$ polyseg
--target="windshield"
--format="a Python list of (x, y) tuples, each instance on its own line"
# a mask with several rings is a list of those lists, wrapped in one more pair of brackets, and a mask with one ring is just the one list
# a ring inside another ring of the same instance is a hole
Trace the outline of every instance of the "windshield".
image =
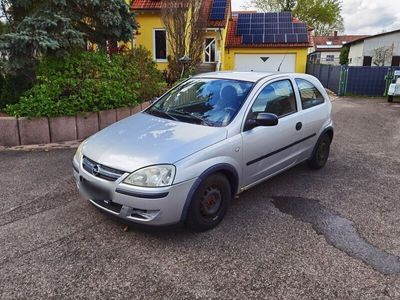
[(209, 126), (220, 127), (228, 125), (237, 114), (251, 89), (254, 83), (244, 81), (221, 79), (194, 78), (187, 81), (166, 94), (150, 108), (146, 112), (156, 116), (184, 122)]

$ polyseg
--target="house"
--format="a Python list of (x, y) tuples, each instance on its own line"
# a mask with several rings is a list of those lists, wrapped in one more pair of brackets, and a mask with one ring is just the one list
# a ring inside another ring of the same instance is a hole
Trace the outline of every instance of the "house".
[[(251, 71), (268, 71), (305, 72), (306, 68), (308, 48), (312, 45), (311, 38), (311, 29), (307, 25), (295, 20), (289, 12), (275, 13), (263, 13), (247, 12), (233, 13), (231, 9), (231, 0), (202, 0), (201, 15), (205, 17), (204, 36), (202, 64), (198, 67), (203, 71), (228, 70)], [(151, 51), (159, 69), (164, 70), (168, 65), (168, 50), (167, 33), (161, 15), (161, 0), (133, 0), (132, 7), (140, 27), (134, 39), (133, 45), (142, 45)]]
[(356, 40), (347, 44), (350, 48), (349, 55), (349, 66), (400, 66), (400, 30), (393, 31), (375, 35)]
[(353, 41), (361, 39), (368, 37), (367, 35), (338, 35), (338, 31), (334, 31), (332, 36), (314, 36), (314, 46), (311, 51), (308, 57), (308, 61), (312, 63), (319, 64), (323, 64), (340, 65), (340, 54), (343, 46)]

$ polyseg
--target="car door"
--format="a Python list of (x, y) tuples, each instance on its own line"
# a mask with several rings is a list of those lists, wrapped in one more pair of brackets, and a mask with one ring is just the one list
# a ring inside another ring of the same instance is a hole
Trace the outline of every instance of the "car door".
[(257, 127), (250, 129), (244, 128), (242, 132), (244, 165), (243, 169), (244, 181), (245, 186), (251, 185), (295, 164), (297, 161), (299, 150), (298, 143), (302, 138), (301, 128), (298, 128), (299, 119), (296, 98), (293, 83), (290, 78), (282, 78), (275, 81), (267, 83), (261, 90), (253, 102), (246, 118), (247, 119), (255, 118), (258, 113), (272, 113), (278, 116), (279, 120), (278, 125), (270, 127)]
[(311, 155), (320, 133), (325, 124), (329, 119), (329, 105), (326, 105), (325, 101), (329, 101), (329, 99), (325, 99), (321, 91), (316, 87), (318, 86), (317, 82), (313, 82), (304, 78), (295, 78), (296, 89), (297, 89), (300, 100), (301, 111), (299, 113), (299, 122), (302, 124), (303, 142), (299, 144), (300, 150), (300, 155), (299, 159), (302, 160), (308, 159)]

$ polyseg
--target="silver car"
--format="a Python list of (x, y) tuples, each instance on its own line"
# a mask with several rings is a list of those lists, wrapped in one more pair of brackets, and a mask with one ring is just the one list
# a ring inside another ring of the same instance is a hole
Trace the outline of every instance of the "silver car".
[(112, 125), (89, 138), (80, 145), (73, 160), (74, 176), (81, 194), (98, 208), (128, 221), (157, 226), (183, 223), (193, 230), (202, 231), (215, 227), (225, 216), (231, 200), (234, 196), (295, 165), (306, 160), (312, 169), (322, 168), (327, 162), (334, 131), (331, 116), (331, 103), (325, 89), (316, 78), (303, 74), (283, 74), (221, 72), (198, 75), (185, 81), (162, 96), (144, 111)]

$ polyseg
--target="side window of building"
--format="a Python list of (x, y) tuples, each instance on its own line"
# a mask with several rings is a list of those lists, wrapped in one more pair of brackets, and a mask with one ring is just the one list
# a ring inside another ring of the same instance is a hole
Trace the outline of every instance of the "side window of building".
[(324, 103), (325, 100), (323, 96), (319, 90), (310, 82), (306, 80), (302, 79), (296, 79), (296, 83), (299, 89), (300, 94), (301, 98), (302, 107), (303, 109), (307, 109), (318, 105)]
[(255, 114), (263, 112), (269, 113), (273, 113), (279, 117), (283, 117), (290, 114), (297, 112), (296, 101), (294, 94), (294, 91), (290, 80), (282, 80), (271, 83), (265, 86), (258, 96), (252, 107), (252, 113)]

